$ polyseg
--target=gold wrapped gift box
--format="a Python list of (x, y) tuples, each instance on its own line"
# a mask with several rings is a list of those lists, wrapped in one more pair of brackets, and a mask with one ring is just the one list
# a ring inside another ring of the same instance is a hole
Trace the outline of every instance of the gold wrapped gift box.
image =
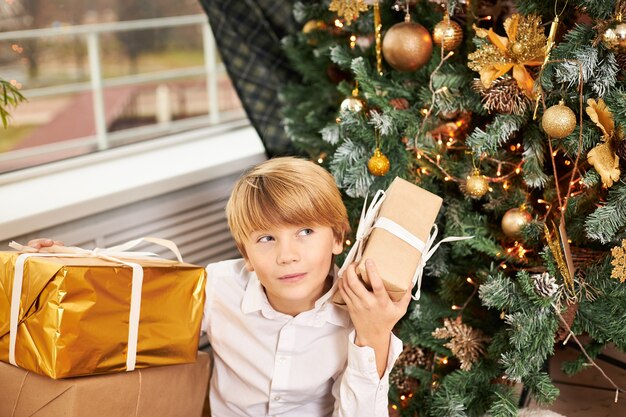
[[(64, 257), (60, 255), (49, 257), (30, 257), (25, 262), (16, 336), (15, 361), (17, 366), (55, 379), (84, 375), (126, 371), (126, 364), (129, 334), (129, 316), (133, 268), (118, 262), (92, 257)], [(132, 259), (143, 267), (143, 279), (139, 317), (136, 368), (195, 362), (205, 295), (206, 272), (203, 267), (158, 259)], [(0, 361), (9, 362), (11, 299), (15, 265), (19, 252), (0, 252)]]
[[(357, 273), (369, 288), (369, 281), (364, 263), (368, 258), (373, 260), (382, 279), (385, 287), (391, 299), (395, 301), (400, 300), (413, 285), (412, 280), (422, 255), (420, 251), (397, 236), (382, 228), (374, 227), (366, 240), (362, 255), (357, 265)], [(396, 177), (385, 193), (385, 197), (376, 218), (386, 218), (396, 223), (412, 235), (425, 243), (428, 239), (443, 201), (442, 198), (403, 179)], [(346, 305), (338, 291), (333, 298), (333, 302), (338, 305)]]
[(0, 416), (27, 417), (201, 417), (204, 405), (210, 373), (211, 361), (208, 353), (198, 352), (196, 363), (157, 367), (115, 374), (82, 377), (59, 380), (55, 380), (0, 362)]

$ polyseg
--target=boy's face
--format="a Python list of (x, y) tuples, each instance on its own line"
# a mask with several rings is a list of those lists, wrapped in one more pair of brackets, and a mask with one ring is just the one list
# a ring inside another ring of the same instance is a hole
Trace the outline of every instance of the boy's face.
[(323, 295), (326, 279), (330, 270), (333, 256), (341, 253), (343, 249), (343, 242), (335, 238), (331, 227), (318, 225), (306, 226), (281, 225), (253, 232), (244, 244), (247, 255), (246, 266), (250, 272), (254, 271), (264, 288), (269, 301), (273, 308), (286, 314), (294, 315), (313, 308), (315, 301)]

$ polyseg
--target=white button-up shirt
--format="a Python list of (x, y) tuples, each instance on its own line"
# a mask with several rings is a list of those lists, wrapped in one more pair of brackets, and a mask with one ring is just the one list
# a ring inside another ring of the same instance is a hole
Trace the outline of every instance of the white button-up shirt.
[(207, 267), (208, 279), (206, 290), (207, 297), (202, 328), (206, 332), (214, 352), (214, 363), (210, 386), (210, 403), (212, 415), (218, 417), (247, 416), (320, 417), (334, 416), (357, 417), (377, 417), (388, 416), (388, 377), (394, 363), (402, 350), (402, 342), (392, 334), (385, 376), (379, 379), (373, 348), (354, 345), (355, 333), (347, 312), (334, 305), (330, 299), (336, 289), (335, 285), (316, 302), (313, 309), (301, 313), (294, 317), (278, 312), (272, 308), (256, 275), (247, 271), (242, 259), (211, 264)]

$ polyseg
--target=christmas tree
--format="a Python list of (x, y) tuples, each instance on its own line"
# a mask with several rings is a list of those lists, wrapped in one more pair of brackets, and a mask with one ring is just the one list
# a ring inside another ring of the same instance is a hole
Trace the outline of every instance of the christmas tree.
[(392, 373), (391, 404), (402, 416), (516, 416), (520, 401), (513, 386), (517, 382), (540, 404), (549, 404), (559, 395), (544, 368), (558, 340), (579, 344), (579, 335), (586, 334), (580, 360), (568, 364), (566, 371), (573, 374), (589, 364), (608, 342), (626, 352), (626, 186), (622, 172), (626, 155), (626, 83), (624, 69), (626, 58), (626, 2), (580, 0), (560, 1), (522, 0), (509, 2), (481, 0), (351, 1), (296, 2), (293, 12), (303, 31), (283, 40), (283, 46), (302, 80), (283, 89), (284, 120), (288, 134), (297, 147), (331, 171), (343, 193), (355, 230), (365, 197), (387, 187), (397, 175), (445, 198), (437, 223), (442, 236), (475, 236), (438, 250), (426, 265), (421, 300), (413, 302), (397, 329), (406, 346)]

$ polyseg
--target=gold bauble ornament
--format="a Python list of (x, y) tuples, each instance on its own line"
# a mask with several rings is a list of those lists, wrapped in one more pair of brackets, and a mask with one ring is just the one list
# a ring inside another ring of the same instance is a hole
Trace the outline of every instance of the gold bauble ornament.
[(610, 28), (605, 31), (602, 37), (603, 43), (610, 49), (616, 52), (622, 52), (626, 51), (626, 23), (619, 22), (614, 28)]
[(514, 238), (519, 238), (521, 235), (521, 229), (532, 221), (532, 216), (523, 208), (512, 208), (505, 213), (502, 219), (501, 224), (502, 230), (507, 237)]
[(428, 31), (421, 25), (415, 22), (407, 21), (401, 23), (397, 23), (388, 30), (384, 37), (382, 47), (383, 55), (388, 64), (397, 70), (407, 72), (414, 71), (424, 66), (429, 60), (431, 56), (433, 47), (431, 36)]
[(326, 24), (324, 21), (318, 20), (310, 20), (306, 22), (302, 28), (302, 32), (306, 34), (316, 30), (323, 30), (326, 28)]
[(370, 173), (376, 176), (382, 176), (386, 175), (390, 168), (390, 164), (389, 160), (380, 150), (380, 148), (376, 148), (373, 156), (369, 160), (367, 165)]
[(454, 21), (450, 20), (446, 15), (443, 20), (435, 25), (433, 32), (433, 42), (447, 52), (456, 49), (461, 43), (463, 39), (463, 31), (460, 25)]
[(466, 184), (466, 190), (468, 195), (473, 198), (479, 199), (485, 195), (489, 190), (489, 185), (488, 181), (485, 176), (482, 175), (478, 169), (474, 169), (471, 175), (467, 177)]
[(572, 133), (576, 126), (576, 117), (573, 111), (565, 105), (563, 101), (560, 101), (560, 103), (549, 108), (544, 112), (541, 123), (544, 130), (550, 137), (560, 139), (565, 137)]
[(359, 98), (352, 96), (343, 100), (339, 108), (343, 111), (348, 111), (356, 113), (360, 112), (363, 109), (364, 105), (362, 101)]

